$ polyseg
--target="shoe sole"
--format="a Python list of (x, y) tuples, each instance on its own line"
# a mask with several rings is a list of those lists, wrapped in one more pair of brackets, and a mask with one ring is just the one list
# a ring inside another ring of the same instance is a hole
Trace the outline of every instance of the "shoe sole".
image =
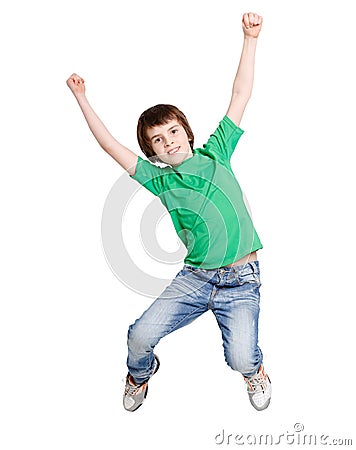
[(269, 406), (271, 398), (270, 400), (269, 398), (267, 402), (266, 403), (266, 404), (261, 407), (259, 407), (253, 403), (253, 402), (250, 398), (250, 402), (253, 407), (258, 411), (262, 411), (266, 409)]

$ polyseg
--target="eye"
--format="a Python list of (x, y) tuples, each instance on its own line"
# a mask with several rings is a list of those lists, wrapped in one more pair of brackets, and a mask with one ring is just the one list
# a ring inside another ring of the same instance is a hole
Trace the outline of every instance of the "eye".
[(159, 143), (160, 142), (160, 138), (156, 138), (154, 141), (154, 143)]
[(178, 131), (178, 129), (173, 129), (172, 132), (172, 134), (176, 134)]

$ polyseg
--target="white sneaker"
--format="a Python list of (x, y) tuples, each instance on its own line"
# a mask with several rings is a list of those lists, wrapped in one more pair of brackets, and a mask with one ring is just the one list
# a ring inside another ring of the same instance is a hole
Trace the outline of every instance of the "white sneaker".
[[(141, 406), (147, 395), (148, 387), (148, 380), (140, 385), (135, 384), (131, 375), (127, 373), (125, 389), (123, 399), (123, 404), (125, 409), (132, 412), (136, 410)], [(152, 376), (156, 373), (159, 368), (160, 364), (159, 358), (155, 354), (155, 361), (154, 370)]]
[(261, 365), (257, 373), (250, 377), (244, 377), (245, 381), (247, 385), (247, 390), (251, 404), (256, 410), (260, 411), (265, 409), (269, 406), (270, 402), (272, 389), (270, 380), (268, 376), (265, 372), (262, 365)]

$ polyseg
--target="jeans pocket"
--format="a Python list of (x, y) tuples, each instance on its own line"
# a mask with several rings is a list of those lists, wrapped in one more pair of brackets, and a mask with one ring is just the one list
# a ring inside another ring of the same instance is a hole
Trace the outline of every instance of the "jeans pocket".
[(260, 274), (259, 272), (255, 272), (254, 274), (255, 282), (257, 283), (258, 287), (261, 287), (261, 283), (262, 285), (260, 278)]
[(257, 284), (258, 287), (262, 286), (261, 285), (260, 277), (260, 273), (258, 272), (249, 272), (251, 273), (247, 273), (240, 276), (240, 283), (243, 284), (247, 283), (248, 284)]
[(182, 268), (184, 269), (182, 269), (176, 274), (175, 278), (183, 277), (184, 276), (188, 274), (190, 272), (186, 270), (188, 269)]

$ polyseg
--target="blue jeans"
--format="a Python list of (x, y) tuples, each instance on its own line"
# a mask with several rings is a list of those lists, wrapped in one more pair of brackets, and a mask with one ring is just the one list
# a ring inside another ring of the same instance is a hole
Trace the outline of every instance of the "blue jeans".
[(260, 294), (260, 274), (258, 261), (253, 261), (240, 266), (224, 267), (216, 269), (201, 269), (185, 264), (172, 281), (161, 294), (133, 325), (129, 326), (128, 337), (128, 353), (127, 364), (129, 372), (137, 384), (141, 384), (152, 376), (154, 365), (154, 357), (153, 350), (161, 338), (182, 327), (189, 324), (202, 314), (209, 310), (213, 312), (221, 331), (225, 358), (228, 365), (233, 369), (248, 377), (255, 374), (262, 362), (262, 353), (258, 345), (258, 325)]

